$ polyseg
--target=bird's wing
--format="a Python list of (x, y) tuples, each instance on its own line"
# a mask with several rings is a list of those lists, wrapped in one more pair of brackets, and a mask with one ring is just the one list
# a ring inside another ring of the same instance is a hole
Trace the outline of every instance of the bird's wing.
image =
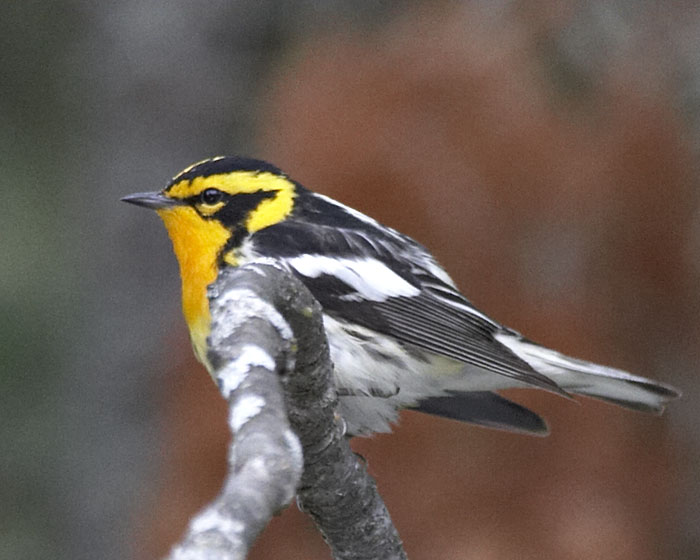
[[(298, 259), (292, 259), (291, 266), (321, 304), (325, 312), (337, 318), (361, 325), (431, 353), (451, 358), (525, 383), (560, 392), (559, 387), (547, 377), (535, 371), (531, 366), (494, 338), (494, 334), (502, 330), (483, 319), (483, 315), (467, 303), (436, 296), (432, 289), (416, 289), (415, 293), (404, 295), (405, 286), (389, 283), (382, 287), (371, 278), (387, 280), (394, 274), (383, 262), (371, 260), (342, 263), (340, 269), (329, 262), (314, 261), (310, 255), (304, 264)], [(364, 269), (367, 274), (355, 274)]]
[[(310, 230), (308, 224), (286, 223), (261, 231), (256, 241), (262, 254), (279, 256), (298, 275), (329, 315), (366, 327), (431, 353), (444, 356), (526, 383), (562, 393), (557, 384), (537, 371), (493, 337), (504, 329), (479, 311), (450, 283), (446, 273), (438, 277), (428, 264), (435, 262), (426, 250), (408, 238), (399, 243), (393, 238), (383, 241), (379, 235), (330, 227)], [(304, 252), (294, 250), (290, 245), (304, 247)]]

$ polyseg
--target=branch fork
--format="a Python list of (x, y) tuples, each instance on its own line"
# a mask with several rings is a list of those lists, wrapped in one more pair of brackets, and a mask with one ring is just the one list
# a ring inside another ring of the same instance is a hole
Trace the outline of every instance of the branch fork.
[(338, 402), (332, 379), (332, 369), (320, 306), (302, 283), (285, 269), (274, 264), (252, 264), (223, 271), (209, 290), (212, 325), (207, 357), (212, 375), (229, 404), (229, 424), (233, 437), (229, 452), (227, 477), (219, 496), (192, 519), (185, 535), (168, 556), (168, 560), (244, 560), (254, 541), (273, 516), (288, 506), (296, 495), (299, 508), (312, 517), (337, 560), (382, 559), (406, 559), (400, 540), (374, 482), (344, 436), (344, 423), (337, 411)]

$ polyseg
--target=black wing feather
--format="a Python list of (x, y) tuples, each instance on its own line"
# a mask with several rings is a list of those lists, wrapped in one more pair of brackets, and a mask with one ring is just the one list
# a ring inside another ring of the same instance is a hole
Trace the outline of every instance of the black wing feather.
[[(361, 259), (376, 259), (414, 286), (420, 289), (420, 294), (412, 297), (389, 297), (382, 301), (370, 301), (359, 296), (354, 288), (333, 275), (321, 274), (312, 278), (295, 271), (329, 315), (358, 324), (429, 352), (447, 357), (533, 385), (563, 393), (556, 383), (538, 372), (495, 339), (493, 335), (505, 329), (481, 313), (455, 288), (430, 272), (423, 263), (434, 263), (432, 257), (421, 245), (397, 232), (345, 215), (344, 224), (352, 227), (339, 228), (339, 223), (312, 223), (316, 216), (328, 221), (330, 213), (319, 207), (310, 212), (308, 207), (303, 221), (288, 220), (257, 232), (253, 237), (257, 250), (262, 254), (283, 259), (306, 254)], [(320, 199), (315, 201), (316, 206), (330, 203)]]

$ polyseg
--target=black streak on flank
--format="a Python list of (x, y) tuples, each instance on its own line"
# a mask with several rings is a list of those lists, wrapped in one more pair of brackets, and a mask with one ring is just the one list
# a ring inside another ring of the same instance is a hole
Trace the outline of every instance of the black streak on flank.
[(176, 184), (184, 180), (190, 180), (200, 177), (208, 177), (213, 175), (224, 174), (239, 171), (266, 172), (281, 176), (285, 176), (283, 172), (275, 166), (264, 161), (250, 158), (235, 156), (230, 156), (217, 159), (207, 160), (198, 164), (173, 178), (167, 186), (166, 191)]

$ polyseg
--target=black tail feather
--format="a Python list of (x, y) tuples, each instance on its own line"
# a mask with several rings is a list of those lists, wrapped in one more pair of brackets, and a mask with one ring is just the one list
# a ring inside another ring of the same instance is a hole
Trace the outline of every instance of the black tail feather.
[(546, 422), (539, 416), (526, 408), (495, 393), (486, 391), (479, 392), (461, 392), (453, 393), (448, 396), (434, 397), (423, 400), (413, 409), (421, 412), (497, 429), (540, 436), (546, 436), (549, 432)]

